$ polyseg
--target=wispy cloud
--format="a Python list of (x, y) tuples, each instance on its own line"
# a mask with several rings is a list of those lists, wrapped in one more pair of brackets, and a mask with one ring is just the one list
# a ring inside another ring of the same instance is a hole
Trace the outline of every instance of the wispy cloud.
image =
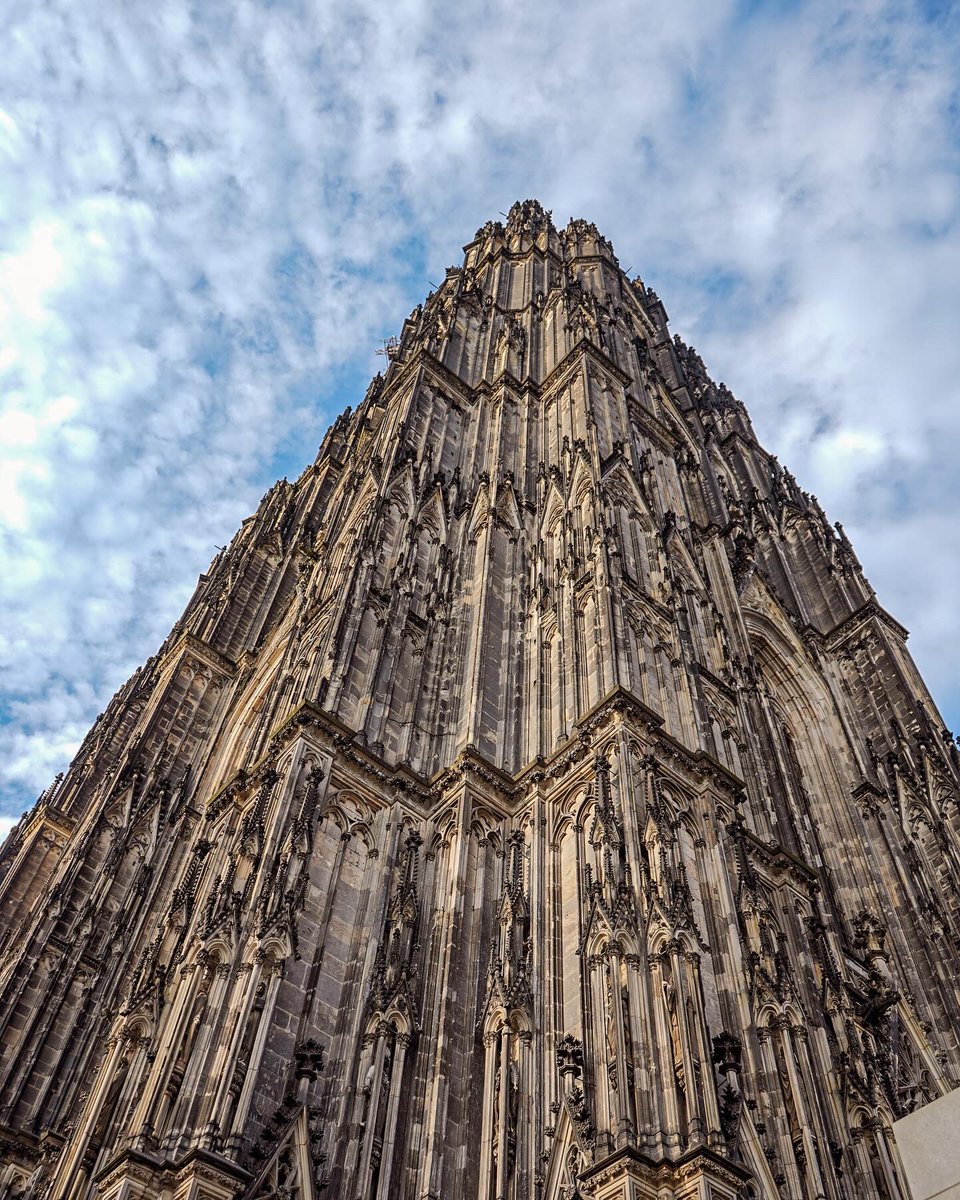
[(908, 3), (711, 4), (531, 3), (401, 4), (179, 4), (13, 6), (3, 25), (5, 68), (0, 104), (0, 581), (0, 776), (6, 813), (18, 812), (61, 766), (111, 691), (162, 639), (205, 565), (279, 470), (296, 474), (313, 453), (327, 419), (361, 392), (377, 337), (392, 332), (478, 225), (521, 196), (536, 195), (560, 217), (588, 215), (614, 240), (622, 262), (658, 287), (676, 326), (748, 405), (763, 438), (848, 528), (883, 601), (914, 630), (914, 653), (956, 725), (960, 720), (955, 604), (960, 581), (960, 476), (949, 460), (960, 434), (958, 154), (957, 17)]

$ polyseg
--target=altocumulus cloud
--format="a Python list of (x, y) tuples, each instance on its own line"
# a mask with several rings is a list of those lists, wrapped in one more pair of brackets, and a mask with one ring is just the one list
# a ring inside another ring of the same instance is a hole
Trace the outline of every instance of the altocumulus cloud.
[(336, 409), (359, 398), (376, 363), (371, 347), (397, 326), (477, 226), (519, 197), (536, 196), (557, 213), (595, 219), (630, 266), (667, 299), (673, 323), (748, 405), (762, 437), (849, 530), (883, 602), (914, 630), (913, 649), (950, 722), (960, 723), (955, 597), (960, 587), (957, 310), (960, 291), (958, 20), (947, 5), (893, 3), (616, 3), (501, 3), (183, 4), (11, 5), (3, 22), (5, 66), (0, 103), (0, 659), (0, 811), (8, 823), (65, 763), (108, 695), (163, 638), (209, 559), (278, 473), (299, 474)]

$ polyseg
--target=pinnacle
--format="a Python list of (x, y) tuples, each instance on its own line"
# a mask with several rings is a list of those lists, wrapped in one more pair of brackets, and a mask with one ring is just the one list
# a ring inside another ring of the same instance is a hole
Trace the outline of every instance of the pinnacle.
[(561, 234), (554, 222), (552, 210), (544, 208), (540, 201), (534, 198), (514, 201), (507, 214), (506, 223), (492, 219), (476, 231), (475, 240), (490, 237), (505, 237), (509, 240), (522, 239), (525, 235), (535, 242), (543, 235), (558, 237), (569, 245), (583, 238), (594, 238), (608, 254), (613, 254), (612, 247), (608, 240), (601, 235), (594, 223), (579, 217), (571, 217)]
[(508, 228), (512, 227), (521, 226), (526, 223), (547, 224), (552, 227), (552, 211), (544, 209), (540, 202), (535, 199), (529, 199), (522, 201), (517, 201), (511, 206), (508, 216)]

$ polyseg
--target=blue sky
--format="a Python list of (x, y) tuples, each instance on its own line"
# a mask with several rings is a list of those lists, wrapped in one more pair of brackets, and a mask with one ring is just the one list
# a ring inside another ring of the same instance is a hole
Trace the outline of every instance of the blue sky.
[(956, 596), (960, 594), (958, 302), (960, 298), (960, 19), (955, 5), (924, 3), (563, 2), (355, 3), (51, 4), (8, 4), (1, 22), (5, 62), (0, 101), (0, 822), (11, 820), (59, 771), (110, 694), (162, 640), (207, 563), (278, 474), (299, 475), (335, 412), (360, 398), (378, 363), (373, 351), (458, 257), (476, 228), (520, 197), (537, 196), (560, 220), (585, 215), (612, 239), (622, 262), (659, 291), (678, 330), (747, 404), (761, 437), (848, 530), (882, 601), (913, 633), (910, 644), (951, 726), (960, 727)]

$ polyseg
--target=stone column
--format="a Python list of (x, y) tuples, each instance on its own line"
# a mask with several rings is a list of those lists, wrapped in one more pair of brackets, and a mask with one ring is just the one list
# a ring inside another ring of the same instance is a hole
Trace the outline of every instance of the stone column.
[(387, 1109), (379, 1179), (375, 1200), (391, 1200), (391, 1179), (398, 1117), (403, 1095), (405, 1058), (410, 1041), (410, 1035), (406, 1033), (398, 1033), (396, 1037), (390, 1089)]
[(386, 1031), (382, 1025), (378, 1030), (373, 1057), (373, 1071), (371, 1080), (369, 1100), (364, 1125), (363, 1139), (355, 1186), (357, 1196), (366, 1195), (369, 1189), (370, 1183), (372, 1149), (375, 1138), (382, 1083), (383, 1069), (386, 1050)]
[(495, 1084), (500, 1045), (500, 1030), (489, 1030), (484, 1037), (485, 1056), (484, 1063), (484, 1085), (482, 1124), (482, 1141), (479, 1178), (480, 1183), (479, 1200), (489, 1200), (490, 1190), (490, 1183), (494, 1175), (494, 1127), (497, 1097)]
[(71, 1145), (58, 1164), (49, 1195), (49, 1200), (62, 1200), (70, 1194), (81, 1175), (81, 1164), (102, 1105), (113, 1081), (122, 1053), (124, 1042), (122, 1025), (118, 1025), (107, 1043), (107, 1057), (99, 1072), (80, 1121), (71, 1141)]

